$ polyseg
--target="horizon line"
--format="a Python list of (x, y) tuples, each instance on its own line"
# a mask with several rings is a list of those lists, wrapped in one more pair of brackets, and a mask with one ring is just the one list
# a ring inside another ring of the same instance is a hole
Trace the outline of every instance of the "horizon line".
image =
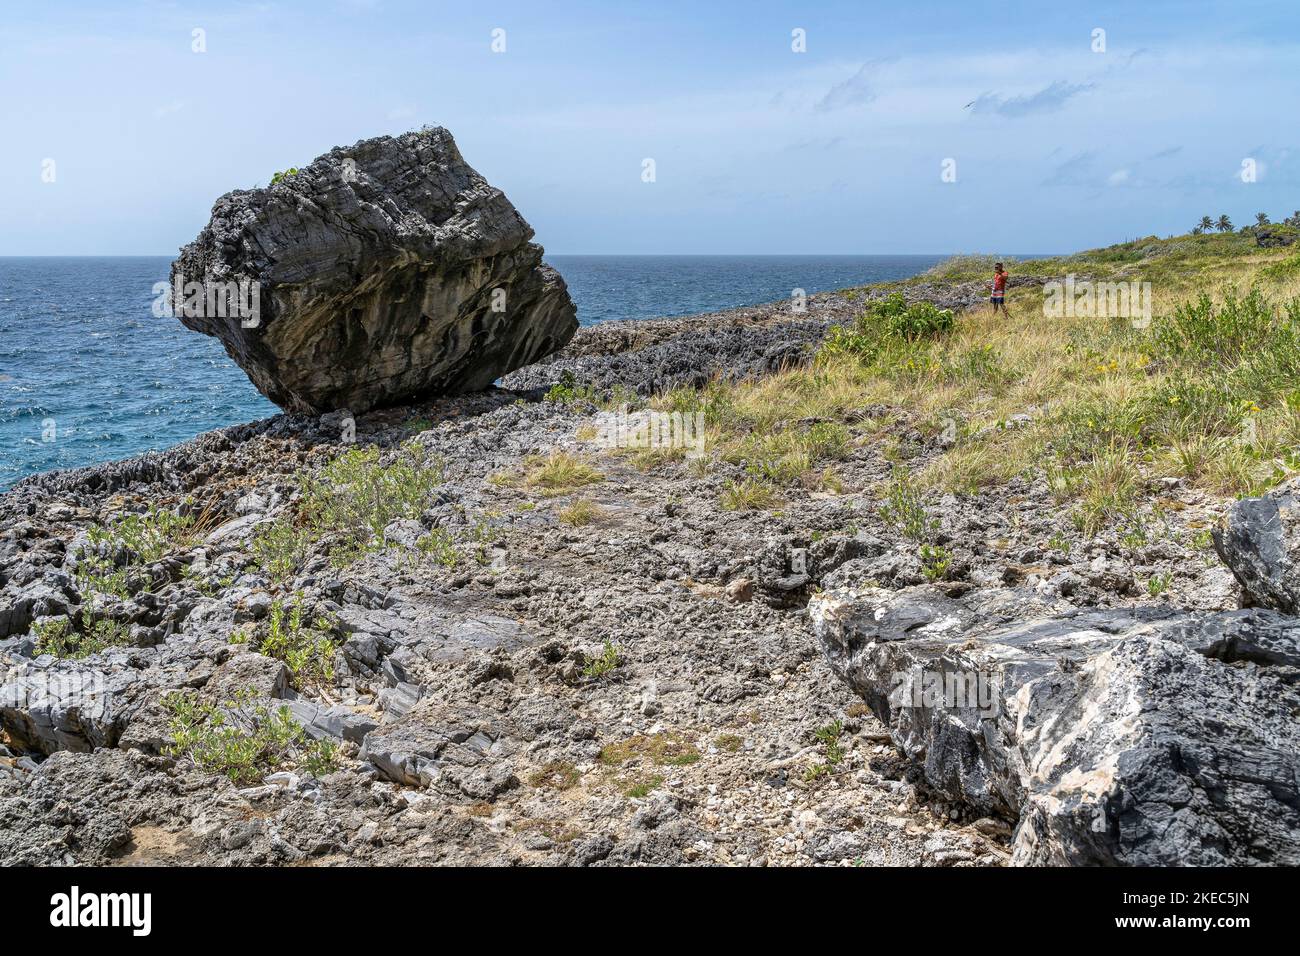
[[(657, 258), (662, 257), (695, 258), (722, 257), (743, 257), (747, 258), (782, 257), (852, 258), (857, 257), (918, 257), (986, 255), (1053, 257), (1074, 254), (1061, 252), (1007, 253), (966, 252), (918, 252), (882, 253), (860, 252), (843, 253), (819, 252), (812, 253), (798, 252), (756, 253), (734, 252), (680, 253), (667, 252), (645, 253), (565, 252), (545, 253), (543, 258), (559, 257)], [(176, 254), (149, 253), (126, 253), (104, 254), (66, 253), (48, 254), (0, 254), (0, 259), (63, 259), (178, 258)]]

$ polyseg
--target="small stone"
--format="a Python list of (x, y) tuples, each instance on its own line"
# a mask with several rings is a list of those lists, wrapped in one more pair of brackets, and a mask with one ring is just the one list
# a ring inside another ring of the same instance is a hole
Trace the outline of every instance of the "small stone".
[(729, 583), (726, 590), (728, 598), (735, 603), (745, 603), (752, 600), (754, 591), (753, 581), (748, 578), (739, 578)]

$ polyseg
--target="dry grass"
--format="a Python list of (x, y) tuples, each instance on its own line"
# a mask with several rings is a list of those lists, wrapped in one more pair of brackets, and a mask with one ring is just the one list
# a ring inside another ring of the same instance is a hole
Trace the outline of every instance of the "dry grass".
[[(1300, 354), (1294, 329), (1287, 330), (1288, 303), (1300, 296), (1300, 268), (1278, 270), (1299, 252), (1257, 249), (1240, 236), (1163, 241), (1106, 250), (1052, 263), (1026, 264), (1045, 276), (1074, 271), (1101, 281), (1150, 281), (1153, 321), (1147, 328), (1123, 319), (1045, 316), (1040, 288), (1012, 290), (1009, 319), (982, 307), (961, 314), (953, 330), (935, 341), (892, 343), (867, 359), (838, 355), (762, 379), (669, 393), (654, 402), (661, 409), (705, 411), (716, 459), (743, 468), (744, 476), (727, 484), (720, 504), (730, 510), (772, 508), (789, 488), (835, 486), (830, 464), (858, 444), (889, 436), (881, 453), (899, 462), (917, 453), (897, 442), (898, 434), (914, 427), (930, 438), (947, 431), (946, 452), (929, 458), (917, 478), (920, 487), (965, 493), (1004, 483), (1017, 475), (1045, 475), (1062, 500), (1072, 504), (1076, 523), (1089, 533), (1132, 515), (1153, 498), (1152, 479), (1173, 474), (1215, 495), (1250, 494), (1300, 467)], [(1243, 290), (1255, 281), (1265, 297), (1262, 307), (1223, 287), (1226, 274)], [(1197, 316), (1194, 297), (1209, 291), (1213, 308)]]
[(541, 490), (545, 494), (561, 494), (576, 488), (602, 481), (604, 476), (581, 457), (565, 451), (554, 451), (548, 456), (530, 456), (524, 460), (523, 482), (525, 486)]
[(577, 785), (581, 776), (575, 765), (566, 761), (553, 761), (543, 766), (531, 774), (528, 778), (529, 786), (540, 789), (567, 790)]
[(661, 766), (686, 766), (698, 762), (701, 758), (700, 752), (679, 733), (664, 731), (651, 735), (638, 735), (617, 743), (607, 744), (600, 752), (600, 762), (609, 767), (621, 767), (633, 761)]
[(733, 481), (728, 483), (721, 495), (720, 502), (722, 509), (730, 511), (765, 510), (774, 507), (782, 500), (776, 489), (769, 483), (752, 479), (747, 479), (739, 482)]
[(574, 527), (580, 527), (588, 525), (598, 520), (604, 516), (604, 511), (597, 504), (586, 499), (578, 499), (560, 511), (559, 518), (561, 522)]

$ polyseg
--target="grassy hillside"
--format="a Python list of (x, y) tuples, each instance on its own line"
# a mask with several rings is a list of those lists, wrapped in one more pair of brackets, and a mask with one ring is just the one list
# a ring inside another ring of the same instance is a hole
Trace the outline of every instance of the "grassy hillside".
[[(987, 304), (937, 322), (933, 310), (869, 303), (853, 328), (832, 337), (809, 367), (754, 381), (671, 393), (657, 400), (661, 409), (704, 410), (717, 455), (746, 465), (747, 478), (730, 486), (722, 505), (734, 508), (769, 507), (804, 488), (836, 490), (835, 460), (850, 444), (877, 441), (897, 467), (892, 497), (926, 489), (967, 492), (1017, 478), (1045, 478), (1080, 530), (1090, 534), (1107, 525), (1139, 524), (1150, 517), (1171, 477), (1223, 497), (1255, 493), (1300, 468), (1300, 247), (1261, 248), (1250, 233), (1143, 239), (1061, 258), (1007, 264), (1012, 275), (1150, 283), (1151, 319), (1045, 315), (1042, 287), (1019, 287), (1009, 293), (1010, 318), (992, 315)], [(902, 286), (989, 280), (993, 259), (960, 256)]]
[[(1214, 277), (1217, 285), (1230, 280), (1246, 286), (1257, 279), (1272, 282), (1285, 279), (1300, 280), (1300, 246), (1265, 248), (1258, 246), (1253, 231), (1218, 234), (1185, 235), (1162, 239), (1153, 236), (1066, 256), (1023, 261), (1003, 260), (1013, 274), (1058, 278), (1069, 273), (1116, 281), (1151, 281), (1158, 296), (1175, 297), (1198, 289), (1204, 280)], [(996, 260), (990, 256), (959, 256), (944, 262), (927, 273), (925, 279), (951, 281), (987, 279)], [(1278, 234), (1300, 234), (1294, 227), (1274, 225), (1268, 228)], [(904, 284), (921, 281), (915, 278)]]

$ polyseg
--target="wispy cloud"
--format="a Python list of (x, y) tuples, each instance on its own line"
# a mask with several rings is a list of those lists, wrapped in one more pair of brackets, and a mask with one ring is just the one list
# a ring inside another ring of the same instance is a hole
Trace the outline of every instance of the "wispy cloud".
[(1108, 54), (1107, 73), (1114, 73), (1126, 70), (1134, 64), (1139, 58), (1150, 56), (1152, 51), (1145, 48), (1140, 48), (1131, 52), (1122, 54)]
[(783, 148), (787, 151), (793, 152), (802, 151), (827, 152), (840, 148), (845, 143), (845, 139), (839, 135), (824, 139), (810, 139), (791, 143)]
[(1100, 180), (1096, 170), (1096, 153), (1089, 151), (1077, 153), (1057, 166), (1041, 184), (1045, 186), (1096, 186)]
[(1017, 118), (1035, 114), (1052, 112), (1061, 109), (1072, 97), (1095, 88), (1093, 83), (1071, 83), (1064, 81), (1057, 81), (1034, 93), (1011, 97), (1004, 97), (995, 93), (986, 93), (977, 98), (971, 106), (973, 113), (992, 113), (1011, 118)]
[(877, 98), (878, 92), (872, 81), (877, 67), (883, 60), (869, 60), (861, 65), (857, 72), (845, 80), (833, 86), (816, 104), (816, 109), (820, 111), (828, 111), (861, 106), (871, 103)]

